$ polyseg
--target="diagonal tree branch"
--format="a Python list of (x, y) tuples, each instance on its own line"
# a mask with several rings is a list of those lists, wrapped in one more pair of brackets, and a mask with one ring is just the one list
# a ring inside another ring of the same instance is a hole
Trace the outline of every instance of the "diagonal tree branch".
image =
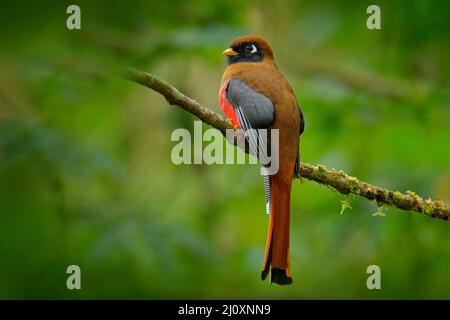
[[(371, 200), (376, 201), (378, 205), (383, 206), (385, 205), (395, 207), (402, 210), (419, 212), (430, 217), (450, 221), (450, 205), (438, 200), (425, 199), (410, 191), (405, 194), (398, 191), (393, 191), (389, 190), (363, 182), (354, 177), (348, 175), (341, 171), (327, 168), (321, 165), (313, 165), (305, 163), (301, 163), (300, 172), (302, 177), (330, 187), (345, 195), (358, 195)], [(179, 106), (194, 115), (207, 124), (217, 129), (225, 135), (226, 129), (232, 129), (232, 126), (220, 115), (180, 92), (175, 87), (151, 74), (138, 70), (129, 68), (125, 72), (124, 77), (132, 81), (147, 87), (163, 95), (170, 104)]]

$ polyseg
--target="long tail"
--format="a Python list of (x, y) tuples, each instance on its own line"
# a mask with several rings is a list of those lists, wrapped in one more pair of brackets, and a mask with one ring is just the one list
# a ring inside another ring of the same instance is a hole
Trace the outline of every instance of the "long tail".
[(290, 271), (289, 251), (290, 231), (290, 198), (292, 182), (287, 183), (281, 180), (277, 175), (271, 176), (271, 212), (266, 247), (264, 261), (261, 276), (262, 280), (265, 280), (271, 268), (271, 283), (276, 283), (280, 285), (292, 284), (292, 279)]

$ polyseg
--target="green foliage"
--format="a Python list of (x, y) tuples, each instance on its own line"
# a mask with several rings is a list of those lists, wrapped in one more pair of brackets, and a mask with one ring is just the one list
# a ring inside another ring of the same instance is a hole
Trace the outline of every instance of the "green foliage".
[[(448, 223), (412, 213), (399, 213), (355, 197), (347, 198), (307, 180), (294, 185), (292, 199), (291, 257), (294, 285), (285, 289), (259, 280), (267, 226), (262, 180), (257, 166), (206, 165), (176, 166), (170, 161), (172, 129), (181, 127), (192, 130), (192, 116), (168, 105), (161, 97), (144, 88), (110, 76), (117, 67), (130, 66), (147, 70), (172, 83), (191, 97), (217, 110), (219, 81), (225, 65), (221, 52), (232, 38), (241, 34), (262, 34), (273, 43), (279, 65), (296, 92), (306, 118), (306, 129), (301, 142), (303, 161), (330, 166), (382, 187), (401, 191), (414, 190), (419, 196), (450, 200), (450, 156), (449, 37), (449, 5), (438, 1), (382, 1), (382, 30), (368, 31), (365, 25), (367, 3), (354, 1), (338, 4), (332, 1), (298, 2), (285, 0), (275, 2), (209, 1), (78, 1), (82, 11), (82, 31), (70, 31), (65, 28), (66, 5), (57, 0), (43, 3), (9, 1), (0, 3), (0, 298), (450, 298), (450, 235)], [(383, 290), (377, 292), (366, 289), (366, 267), (372, 263), (381, 266)], [(72, 263), (82, 267), (82, 291), (66, 290), (66, 267)], [(373, 212), (381, 212), (385, 218), (372, 217)]]

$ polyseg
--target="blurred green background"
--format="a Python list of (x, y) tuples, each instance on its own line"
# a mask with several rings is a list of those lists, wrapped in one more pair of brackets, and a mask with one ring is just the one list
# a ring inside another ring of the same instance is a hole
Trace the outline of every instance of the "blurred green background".
[[(424, 196), (450, 201), (450, 65), (449, 58), (450, 2), (446, 1), (302, 1), (206, 1), (0, 1), (0, 298), (332, 298), (450, 298), (450, 224), (421, 215), (382, 207), (385, 217), (372, 216), (378, 205), (356, 197), (347, 198), (353, 208), (340, 215), (342, 195), (309, 181), (295, 182), (292, 199), (291, 258), (294, 285), (285, 288), (259, 280), (267, 227), (262, 180), (257, 165), (174, 165), (171, 161), (171, 132), (180, 126), (192, 130), (194, 117), (178, 108), (169, 106), (159, 94), (113, 75), (117, 67), (130, 66), (148, 71), (176, 85), (181, 91), (218, 112), (218, 89), (225, 62), (221, 52), (234, 37), (245, 34), (264, 35), (273, 45), (279, 66), (294, 88), (306, 118), (306, 128), (301, 144), (303, 161), (337, 168), (368, 182), (404, 192), (410, 189)], [(81, 7), (81, 31), (71, 31), (66, 28), (66, 6), (75, 3)], [(366, 6), (376, 3), (381, 6), (382, 30), (366, 29)], [(73, 263), (82, 267), (81, 291), (66, 289), (66, 268)], [(374, 263), (381, 267), (382, 290), (366, 289), (366, 267)]]

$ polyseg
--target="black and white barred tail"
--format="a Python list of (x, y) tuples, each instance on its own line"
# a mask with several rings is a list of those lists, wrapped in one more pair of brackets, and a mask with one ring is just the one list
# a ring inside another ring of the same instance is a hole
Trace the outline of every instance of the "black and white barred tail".
[(271, 212), (271, 185), (270, 176), (268, 175), (264, 175), (264, 187), (265, 191), (266, 207), (266, 212), (269, 216)]

